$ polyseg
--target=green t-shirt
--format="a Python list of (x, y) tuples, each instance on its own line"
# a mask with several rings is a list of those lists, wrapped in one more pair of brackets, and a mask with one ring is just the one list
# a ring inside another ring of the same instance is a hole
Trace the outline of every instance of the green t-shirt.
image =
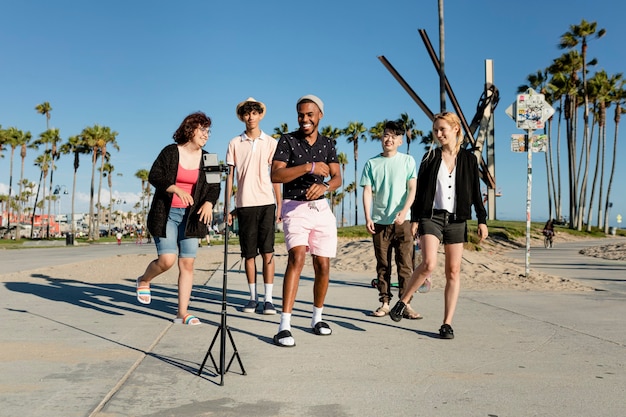
[[(412, 156), (402, 153), (398, 153), (392, 157), (385, 157), (380, 154), (372, 158), (367, 161), (363, 170), (360, 182), (361, 187), (372, 186), (373, 199), (371, 207), (371, 217), (373, 222), (379, 224), (388, 225), (392, 224), (397, 214), (405, 205), (408, 193), (407, 181), (417, 178), (415, 161)], [(410, 220), (410, 210), (407, 210), (406, 220)]]

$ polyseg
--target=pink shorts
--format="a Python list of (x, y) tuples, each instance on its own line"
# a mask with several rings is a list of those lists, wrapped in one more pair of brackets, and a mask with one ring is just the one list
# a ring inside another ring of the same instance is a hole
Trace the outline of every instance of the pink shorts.
[(329, 206), (327, 200), (321, 199), (322, 200), (308, 201), (284, 200), (281, 214), (287, 251), (297, 246), (307, 246), (307, 251), (314, 255), (324, 257), (335, 258), (337, 249), (337, 234), (336, 219)]

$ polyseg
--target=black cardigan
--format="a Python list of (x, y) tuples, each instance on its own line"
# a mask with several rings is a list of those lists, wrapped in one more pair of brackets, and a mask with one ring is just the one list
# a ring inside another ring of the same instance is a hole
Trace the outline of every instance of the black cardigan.
[[(147, 228), (153, 236), (166, 237), (166, 226), (169, 212), (174, 194), (166, 192), (167, 188), (176, 183), (179, 160), (179, 154), (176, 143), (164, 147), (151, 167), (148, 180), (156, 188), (147, 220)], [(200, 169), (198, 179), (193, 191), (194, 204), (186, 209), (189, 214), (188, 220), (185, 226), (185, 238), (204, 238), (208, 232), (207, 226), (200, 221), (200, 217), (197, 213), (202, 204), (208, 201), (215, 205), (220, 193), (220, 184), (210, 184), (206, 182), (205, 173)], [(203, 158), (201, 158), (199, 168), (202, 168)], [(202, 149), (203, 154), (208, 153)]]
[[(477, 159), (473, 153), (462, 148), (457, 155), (455, 180), (456, 184), (455, 192), (456, 198), (456, 218), (461, 221), (471, 219), (471, 206), (474, 206), (477, 218), (479, 224), (486, 224), (486, 211), (484, 206), (480, 189), (480, 182)], [(416, 197), (411, 210), (411, 222), (417, 222), (422, 218), (431, 218), (433, 214), (433, 207), (436, 189), (437, 175), (441, 162), (441, 149), (437, 148), (423, 157), (418, 173)]]

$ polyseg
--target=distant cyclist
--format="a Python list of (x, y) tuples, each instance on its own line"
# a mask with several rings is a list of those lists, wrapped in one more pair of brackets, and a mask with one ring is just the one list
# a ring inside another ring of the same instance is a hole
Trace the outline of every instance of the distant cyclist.
[(545, 247), (549, 247), (551, 248), (553, 244), (553, 238), (555, 234), (554, 229), (554, 219), (549, 219), (544, 226), (542, 232), (545, 237), (544, 241), (545, 243)]

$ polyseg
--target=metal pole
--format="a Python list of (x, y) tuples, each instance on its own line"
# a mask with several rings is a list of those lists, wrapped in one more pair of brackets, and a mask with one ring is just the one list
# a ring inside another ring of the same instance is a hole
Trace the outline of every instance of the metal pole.
[(526, 213), (526, 245), (525, 268), (525, 277), (528, 278), (530, 273), (530, 253), (531, 219), (531, 205), (532, 183), (532, 160), (531, 137), (534, 130), (528, 129), (525, 139), (525, 145), (527, 153), (527, 190)]

